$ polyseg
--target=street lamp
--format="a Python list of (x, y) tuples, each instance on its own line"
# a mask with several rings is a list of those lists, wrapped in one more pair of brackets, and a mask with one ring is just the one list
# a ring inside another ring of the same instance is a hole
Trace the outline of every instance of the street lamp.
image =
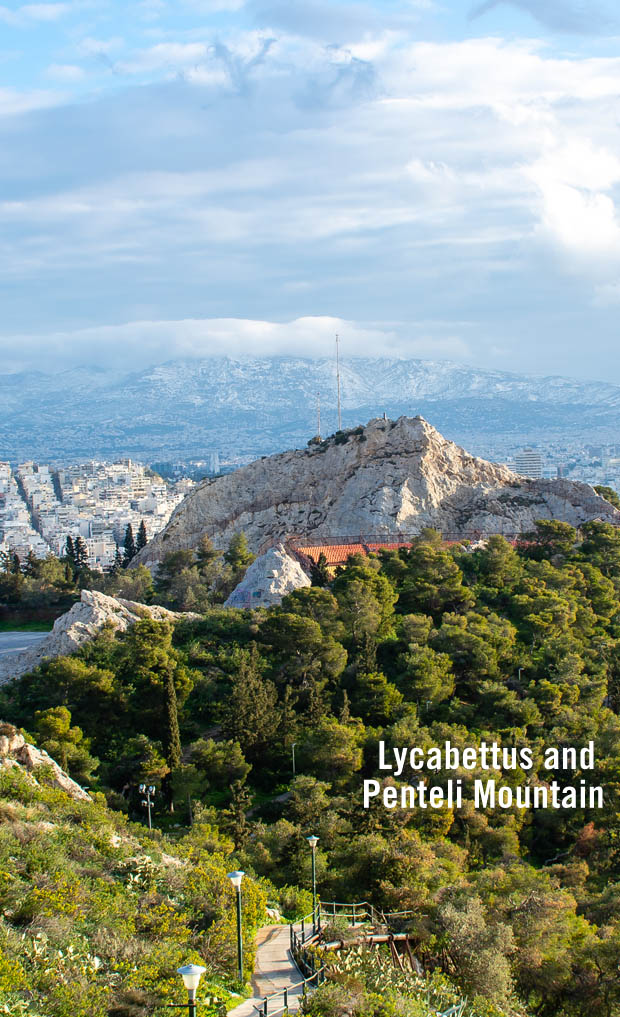
[[(311, 848), (312, 854), (312, 888), (313, 910), (313, 935), (315, 935), (317, 930), (316, 899), (316, 847), (319, 839), (315, 834), (306, 838)], [(318, 921), (318, 928), (320, 932), (320, 914), (319, 912)]]
[(148, 814), (148, 827), (150, 831), (152, 829), (151, 810), (154, 805), (153, 799), (157, 789), (153, 785), (140, 784), (139, 787), (140, 794), (147, 796), (140, 802), (142, 806), (147, 808)]
[(232, 884), (236, 891), (237, 917), (237, 945), (238, 967), (238, 976), (240, 984), (243, 985), (243, 953), (242, 930), (241, 895), (241, 887), (242, 879), (245, 873), (242, 871), (238, 870), (227, 874)]
[(201, 977), (207, 969), (203, 966), (193, 965), (187, 965), (177, 969), (177, 973), (181, 975), (186, 989), (188, 993), (188, 1003), (189, 1017), (197, 1017), (196, 998), (196, 993)]
[(297, 744), (298, 743), (292, 743), (292, 772), (294, 777), (296, 775), (295, 758), (295, 748)]

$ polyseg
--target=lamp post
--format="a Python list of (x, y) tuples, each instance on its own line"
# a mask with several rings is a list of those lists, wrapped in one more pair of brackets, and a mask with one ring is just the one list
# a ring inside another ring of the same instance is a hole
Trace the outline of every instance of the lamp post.
[(237, 945), (238, 967), (238, 976), (240, 984), (243, 985), (243, 952), (242, 929), (241, 892), (241, 882), (245, 872), (237, 870), (227, 874), (236, 892), (237, 928)]
[(147, 808), (148, 816), (148, 827), (150, 831), (152, 829), (151, 810), (154, 804), (153, 799), (157, 789), (153, 785), (140, 784), (139, 789), (140, 793), (145, 796), (141, 803), (142, 806)]
[(191, 965), (187, 965), (177, 969), (177, 973), (181, 975), (188, 994), (188, 1005), (189, 1017), (197, 1017), (196, 998), (196, 992), (202, 975), (206, 970), (205, 966)]
[(292, 743), (292, 768), (293, 778), (296, 774), (295, 759), (295, 748), (297, 743)]
[[(313, 935), (315, 935), (317, 931), (316, 897), (316, 848), (319, 838), (315, 835), (307, 837), (307, 839), (312, 851), (312, 888), (313, 910)], [(318, 919), (318, 928), (320, 932), (320, 913)]]

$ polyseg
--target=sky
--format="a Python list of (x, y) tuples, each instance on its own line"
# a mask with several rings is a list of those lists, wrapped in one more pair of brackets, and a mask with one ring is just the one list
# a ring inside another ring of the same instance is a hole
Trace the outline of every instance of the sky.
[(79, 0), (0, 5), (0, 371), (57, 371), (85, 365), (132, 371), (179, 356), (332, 355), (337, 332), (343, 356), (370, 355), (451, 360), (491, 369), (620, 381), (620, 357), (616, 355), (620, 298), (620, 19), (617, 3), (591, 0)]

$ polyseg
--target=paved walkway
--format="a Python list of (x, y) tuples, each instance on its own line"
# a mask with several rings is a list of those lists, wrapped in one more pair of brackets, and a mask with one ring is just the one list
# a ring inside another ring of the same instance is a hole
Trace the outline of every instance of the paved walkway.
[(5, 631), (0, 633), (0, 656), (4, 656), (23, 651), (35, 644), (50, 633), (45, 631), (40, 632), (16, 631)]
[[(244, 1001), (229, 1012), (228, 1017), (253, 1017), (256, 1013), (253, 1007), (262, 997), (281, 990), (301, 980), (301, 976), (290, 951), (290, 934), (288, 924), (267, 926), (261, 929), (257, 936), (257, 952), (254, 973), (252, 979), (253, 997)], [(289, 992), (289, 1010), (297, 1010), (301, 993), (301, 988)], [(272, 1004), (273, 1012), (283, 1005), (283, 999), (277, 999)]]

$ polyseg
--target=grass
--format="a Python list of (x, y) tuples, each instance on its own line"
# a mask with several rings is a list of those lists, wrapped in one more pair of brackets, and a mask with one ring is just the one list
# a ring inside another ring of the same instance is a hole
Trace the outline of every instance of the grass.
[(9, 619), (0, 619), (0, 632), (16, 631), (23, 632), (48, 632), (52, 630), (53, 625), (53, 621), (37, 621), (19, 622)]

